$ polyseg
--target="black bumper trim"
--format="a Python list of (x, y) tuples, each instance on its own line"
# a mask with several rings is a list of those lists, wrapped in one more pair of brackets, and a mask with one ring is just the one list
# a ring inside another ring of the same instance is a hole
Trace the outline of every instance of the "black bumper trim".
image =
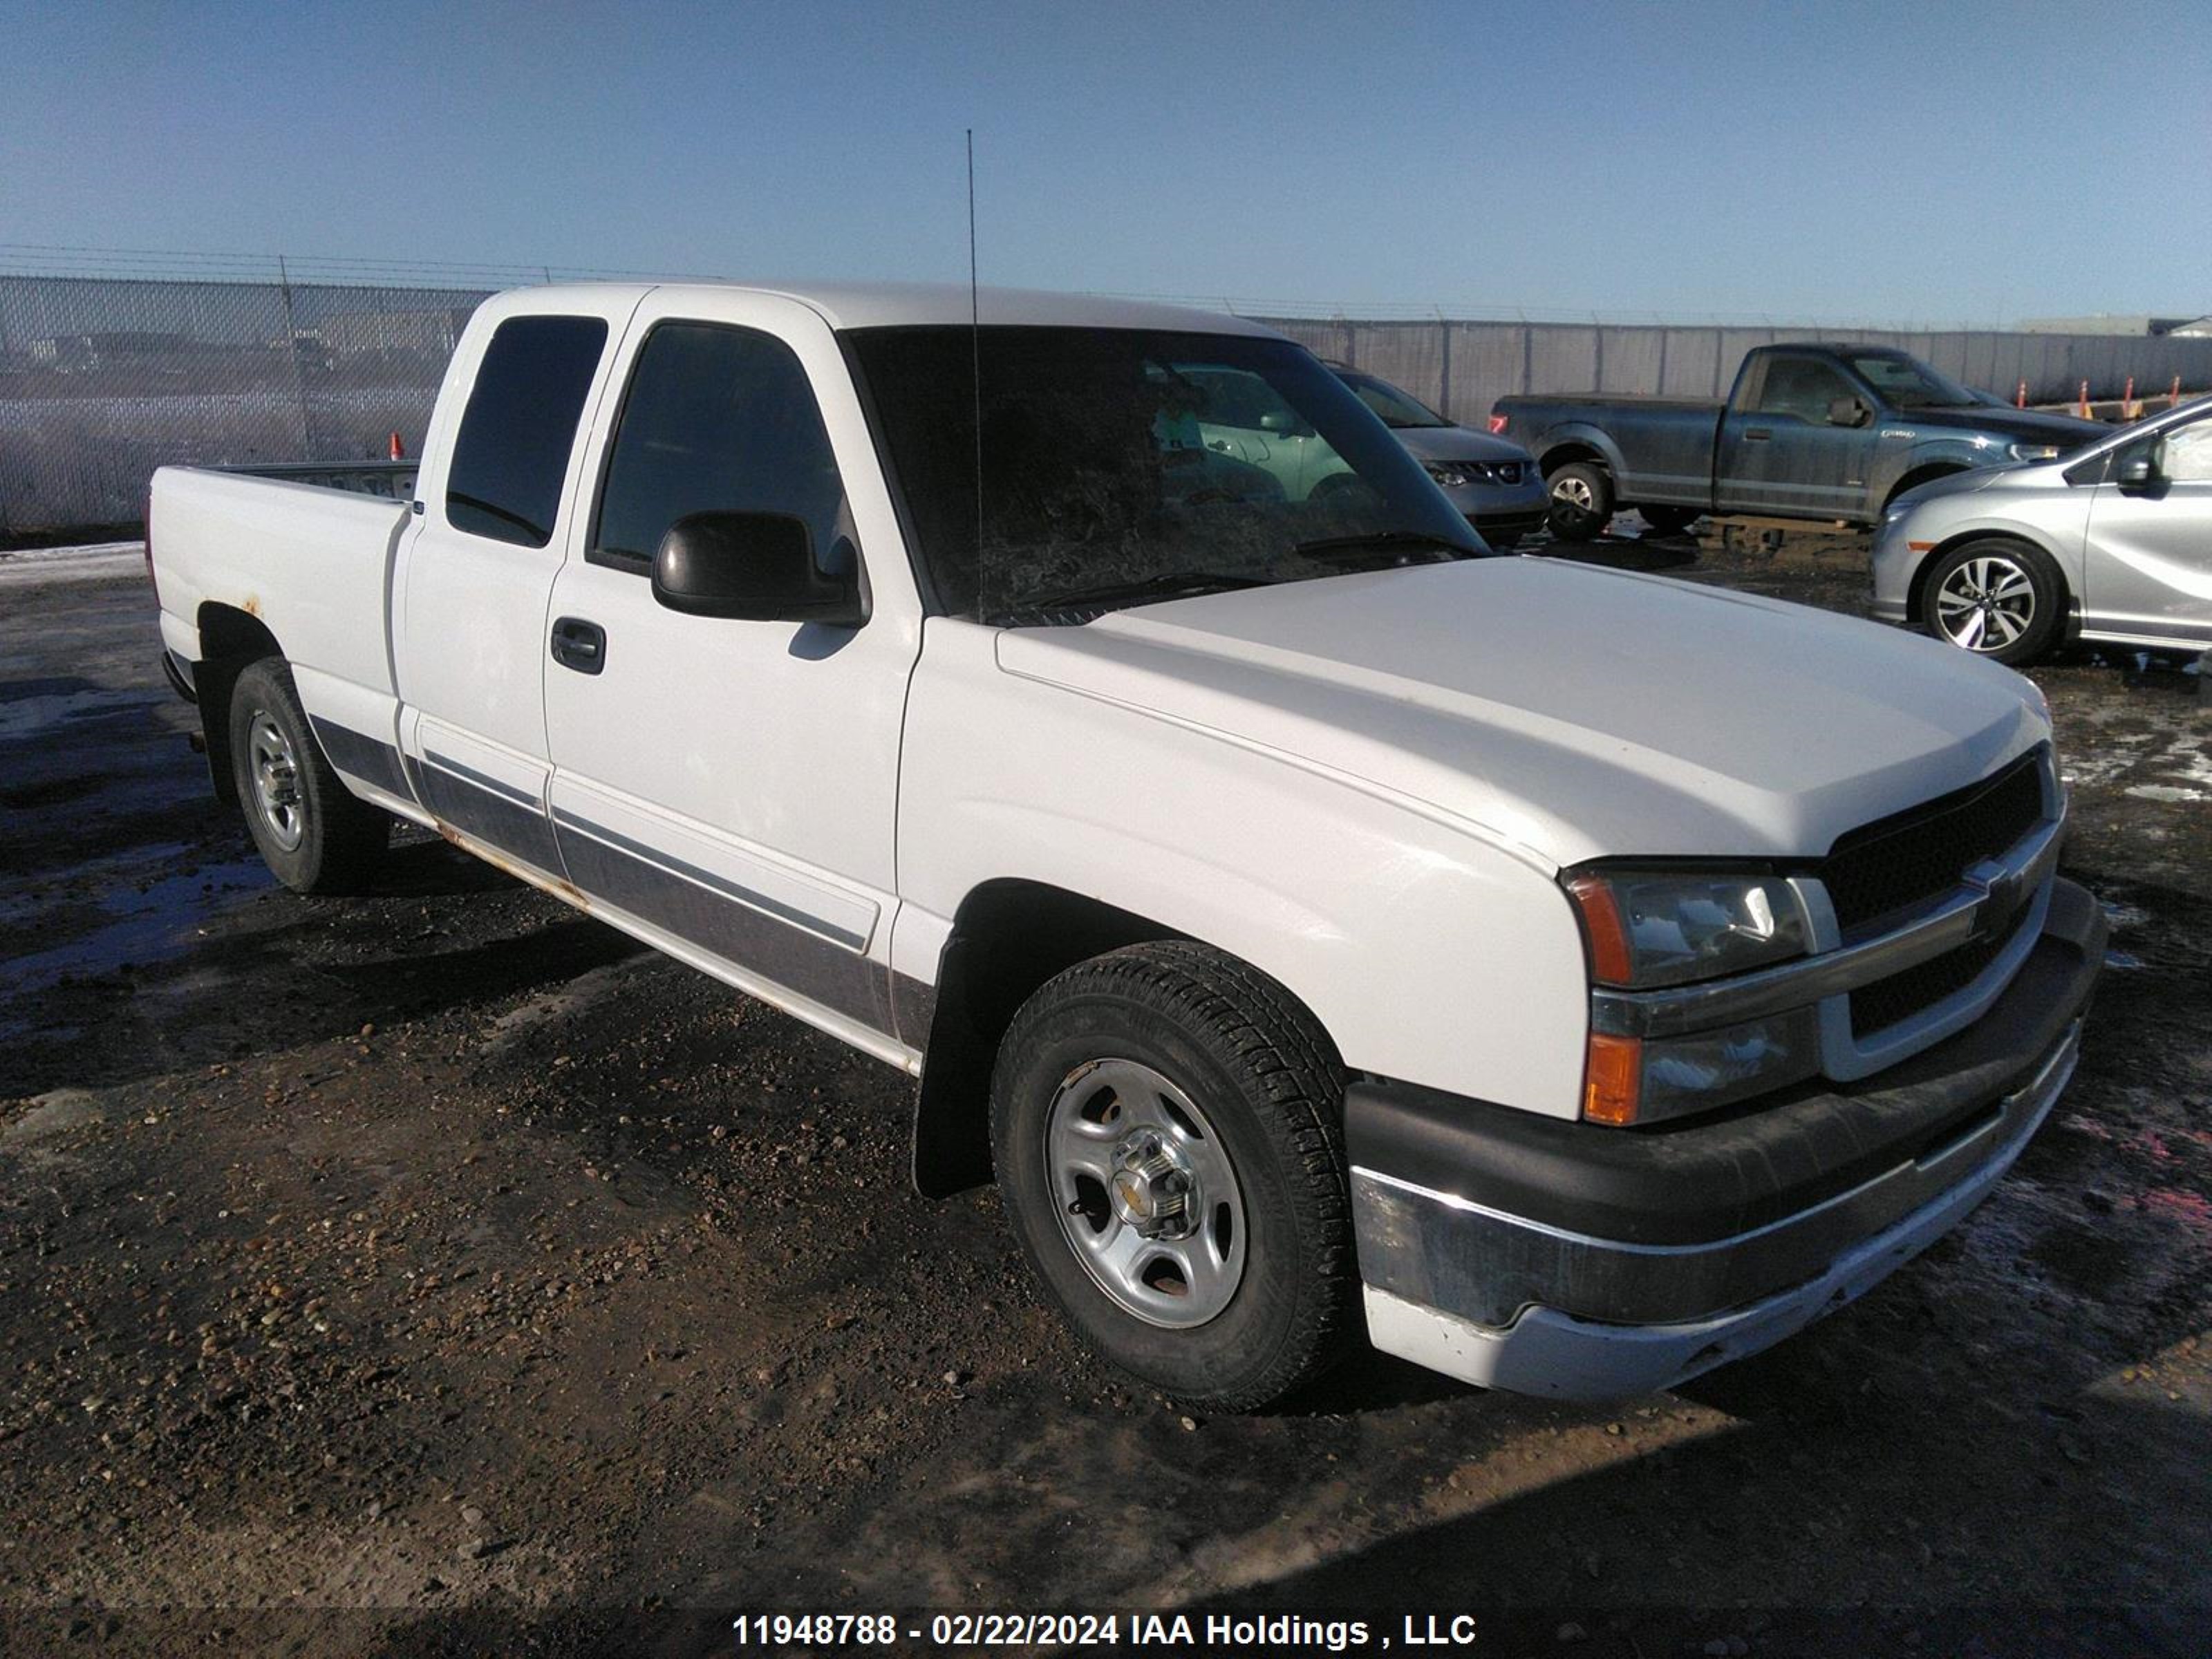
[(1634, 1132), (1543, 1116), (1408, 1085), (1358, 1082), (1347, 1091), (1345, 1132), (1353, 1166), (1555, 1231), (1633, 1244), (1692, 1244), (1724, 1240), (1803, 1212), (1904, 1164), (1929, 1158), (1967, 1131), (1997, 1101), (2022, 1086), (2088, 1004), (2103, 958), (2107, 927), (2094, 898), (2077, 884), (2056, 881), (2042, 936), (2002, 996), (1980, 1020), (1949, 1039), (1856, 1085), (1813, 1085), (1721, 1114)]

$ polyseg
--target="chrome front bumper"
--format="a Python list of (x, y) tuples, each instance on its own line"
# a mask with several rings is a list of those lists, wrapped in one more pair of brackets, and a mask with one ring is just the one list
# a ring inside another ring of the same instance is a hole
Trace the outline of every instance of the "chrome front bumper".
[(1347, 1107), (1356, 1236), (1374, 1346), (1474, 1383), (1562, 1397), (1603, 1398), (1663, 1388), (1769, 1345), (1869, 1288), (1964, 1217), (2014, 1162), (2070, 1078), (2106, 934), (2102, 915), (2082, 889), (2057, 882), (2034, 952), (1985, 1019), (1866, 1087), (1801, 1097), (1721, 1122), (1642, 1135), (1571, 1123), (1515, 1124), (1474, 1102), (1458, 1112), (1386, 1085), (1354, 1085)]

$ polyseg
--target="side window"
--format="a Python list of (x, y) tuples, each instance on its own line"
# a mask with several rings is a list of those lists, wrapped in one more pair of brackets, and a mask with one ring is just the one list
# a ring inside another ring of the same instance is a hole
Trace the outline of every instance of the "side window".
[(2168, 430), (2163, 436), (2160, 470), (2165, 477), (2175, 483), (2212, 483), (2212, 419), (2201, 419)]
[(669, 321), (654, 326), (638, 354), (611, 449), (588, 561), (646, 574), (665, 532), (680, 517), (704, 511), (773, 512), (797, 516), (809, 526), (817, 563), (850, 536), (842, 483), (821, 414), (803, 368), (787, 345), (770, 336), (738, 326)]
[(1826, 422), (1831, 401), (1853, 394), (1851, 386), (1833, 367), (1812, 358), (1777, 357), (1768, 362), (1764, 386), (1756, 404), (1759, 413), (1796, 416), (1815, 425)]
[(551, 538), (562, 489), (584, 404), (607, 337), (607, 324), (601, 319), (558, 316), (514, 318), (498, 325), (486, 349), (462, 418), (447, 485), (444, 514), (452, 526), (477, 536), (542, 549)]

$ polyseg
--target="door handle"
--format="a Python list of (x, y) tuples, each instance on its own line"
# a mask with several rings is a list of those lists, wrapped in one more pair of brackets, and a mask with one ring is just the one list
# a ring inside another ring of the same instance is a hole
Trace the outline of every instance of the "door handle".
[(551, 655), (557, 663), (574, 671), (593, 676), (602, 672), (605, 659), (605, 633), (601, 626), (578, 617), (562, 617), (554, 623), (550, 641)]
[(1771, 428), (1746, 429), (1741, 434), (1745, 442), (1766, 442), (1771, 441)]

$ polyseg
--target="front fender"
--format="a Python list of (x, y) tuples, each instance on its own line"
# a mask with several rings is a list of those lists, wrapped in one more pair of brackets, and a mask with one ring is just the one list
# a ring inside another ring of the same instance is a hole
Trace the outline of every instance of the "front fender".
[[(942, 939), (967, 895), (993, 880), (1017, 878), (1091, 898), (1228, 951), (1281, 981), (1320, 1019), (1348, 1067), (1559, 1116), (1576, 1112), (1587, 1035), (1586, 975), (1578, 927), (1550, 868), (1382, 794), (1352, 787), (1226, 738), (1082, 693), (1000, 672), (991, 656), (991, 631), (936, 620), (909, 697), (898, 848), (902, 899), (922, 915), (901, 920), (899, 939)], [(911, 958), (902, 972), (934, 972), (934, 964)]]

